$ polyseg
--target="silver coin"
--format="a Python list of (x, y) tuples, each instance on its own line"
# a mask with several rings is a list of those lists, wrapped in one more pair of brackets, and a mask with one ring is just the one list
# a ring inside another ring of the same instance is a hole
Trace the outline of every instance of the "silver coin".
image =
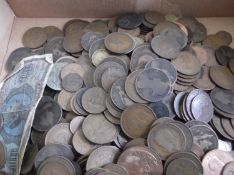
[(186, 93), (187, 92), (181, 92), (177, 94), (174, 101), (174, 109), (177, 116), (182, 119), (180, 111), (180, 107), (182, 103), (182, 101)]
[(81, 41), (80, 41), (83, 48), (87, 51), (89, 51), (91, 45), (94, 41), (98, 39), (102, 39), (103, 38), (103, 34), (102, 34), (98, 32), (89, 32), (85, 33), (81, 38)]

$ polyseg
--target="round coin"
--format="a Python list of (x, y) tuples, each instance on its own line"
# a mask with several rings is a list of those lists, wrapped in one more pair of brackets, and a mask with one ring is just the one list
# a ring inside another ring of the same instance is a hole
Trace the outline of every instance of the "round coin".
[(63, 89), (67, 91), (72, 93), (78, 91), (83, 85), (83, 80), (79, 74), (72, 73), (67, 75), (62, 79), (62, 85)]
[(104, 170), (105, 169), (118, 174), (121, 175), (129, 175), (127, 169), (125, 167), (118, 164), (109, 163), (111, 164), (106, 164), (108, 165), (104, 166)]
[(119, 27), (126, 29), (132, 29), (136, 28), (141, 25), (142, 21), (142, 16), (140, 14), (132, 13), (127, 13), (123, 14), (117, 17), (119, 18), (116, 19), (116, 23), (117, 23)]
[(223, 39), (224, 42), (225, 40), (225, 45), (230, 45), (232, 42), (232, 35), (226, 31), (219, 31), (215, 34), (218, 36)]
[(85, 118), (86, 117), (81, 116), (77, 116), (73, 118), (70, 123), (70, 130), (74, 135), (75, 133), (78, 129), (81, 129), (83, 121)]
[(64, 90), (60, 91), (60, 92), (58, 96), (58, 103), (61, 107), (63, 110), (67, 111), (71, 111), (71, 107), (70, 102), (73, 95), (73, 94)]
[(48, 26), (44, 27), (44, 29), (47, 35), (47, 41), (48, 41), (53, 38), (56, 37), (63, 37), (63, 33), (58, 27), (54, 26)]
[(144, 15), (145, 20), (146, 20), (150, 23), (154, 25), (155, 25), (161, 22), (165, 21), (165, 18), (163, 14), (159, 12), (155, 11), (149, 11), (148, 13), (147, 11)]
[(73, 20), (68, 20), (70, 21), (66, 22), (63, 28), (64, 34), (67, 35), (72, 34), (70, 33), (78, 32), (86, 27), (89, 23), (90, 22), (79, 19), (71, 19)]
[(82, 51), (83, 49), (83, 47), (81, 45), (81, 40), (80, 42), (82, 35), (85, 33), (82, 31), (74, 33), (73, 33), (69, 35), (66, 35), (63, 41), (63, 46), (66, 51), (70, 53), (77, 53)]
[(222, 175), (232, 175), (234, 171), (234, 161), (227, 163), (224, 167), (222, 171)]
[(110, 53), (105, 49), (97, 49), (92, 55), (92, 61), (93, 65), (98, 66), (102, 61), (110, 56)]
[(154, 111), (155, 115), (159, 118), (165, 117), (169, 117), (169, 111), (167, 107), (162, 101), (157, 101), (159, 102), (154, 102), (149, 104), (149, 107)]
[(83, 48), (87, 51), (89, 51), (91, 45), (95, 40), (103, 38), (103, 35), (101, 33), (97, 32), (88, 32), (84, 34), (81, 38), (81, 44)]
[(234, 58), (234, 49), (230, 48), (232, 47), (226, 46), (223, 46), (219, 47), (219, 48), (215, 50), (215, 54), (216, 58), (219, 63), (220, 64), (224, 66), (227, 66), (230, 60)]

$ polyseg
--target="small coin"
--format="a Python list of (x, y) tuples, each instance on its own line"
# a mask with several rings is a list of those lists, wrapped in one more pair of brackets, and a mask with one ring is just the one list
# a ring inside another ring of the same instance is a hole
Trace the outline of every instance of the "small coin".
[(63, 33), (58, 27), (54, 26), (48, 26), (44, 27), (44, 29), (47, 35), (47, 41), (48, 41), (53, 38), (56, 37), (63, 37)]
[(141, 25), (142, 21), (142, 16), (140, 14), (132, 13), (127, 13), (123, 14), (119, 16), (118, 17), (116, 21), (116, 23), (117, 23), (119, 27), (126, 29), (132, 29), (136, 28)]
[(75, 158), (74, 154), (72, 150), (68, 145), (62, 144), (51, 144), (44, 146), (37, 154), (34, 160), (34, 167), (35, 167), (37, 171), (41, 163), (45, 161), (48, 158), (52, 156), (61, 156), (65, 157), (70, 160), (73, 160)]
[(150, 68), (150, 69), (143, 70), (137, 77), (135, 83), (136, 90), (139, 95), (144, 99), (148, 101), (153, 102), (160, 100), (163, 98), (169, 93), (170, 89), (170, 81), (166, 74), (163, 72), (159, 70)]
[(111, 164), (106, 164), (108, 165), (104, 166), (104, 170), (105, 169), (118, 174), (121, 175), (129, 175), (127, 169), (125, 167), (118, 164), (109, 163)]
[(120, 125), (120, 119), (116, 117), (115, 117), (107, 110), (103, 112), (105, 113), (104, 114), (107, 120), (112, 123), (118, 125)]
[(58, 96), (58, 103), (61, 107), (63, 110), (67, 111), (71, 111), (71, 109), (70, 102), (73, 95), (73, 94), (64, 90), (60, 91), (60, 92)]
[(81, 40), (80, 42), (82, 35), (85, 33), (82, 31), (74, 33), (73, 33), (69, 35), (66, 35), (64, 38), (63, 42), (63, 46), (66, 51), (70, 53), (77, 53), (82, 51), (83, 49), (83, 47), (81, 45)]
[(125, 33), (129, 34), (134, 37), (136, 37), (140, 35), (140, 28), (139, 27), (132, 29), (124, 29), (120, 27), (118, 27), (117, 31), (121, 33)]
[(177, 78), (177, 73), (175, 67), (171, 64), (172, 63), (164, 59), (159, 59), (161, 58), (157, 59), (156, 59), (152, 61), (147, 64), (146, 65), (145, 67), (146, 69), (151, 68), (158, 69), (162, 71), (168, 76), (170, 80), (172, 85), (176, 82)]
[(98, 148), (91, 153), (87, 161), (86, 168), (87, 171), (92, 170), (90, 169), (102, 167), (110, 163), (113, 163), (119, 155), (120, 150), (116, 147), (114, 146), (102, 146)]
[(155, 125), (149, 132), (147, 140), (149, 148), (150, 148), (156, 151), (160, 156), (162, 160), (166, 160), (167, 157), (171, 154), (178, 151), (184, 151), (186, 143), (185, 142), (185, 136), (182, 130), (178, 127), (170, 123), (162, 123), (164, 124)]
[(150, 103), (149, 106), (154, 112), (157, 117), (160, 118), (165, 117), (169, 117), (169, 111), (166, 105), (161, 101), (157, 101), (157, 102)]
[(48, 96), (43, 96), (38, 105), (36, 110), (34, 119), (33, 124), (33, 128), (37, 130), (38, 131), (47, 131), (52, 127), (59, 122), (62, 116), (62, 110), (58, 104), (50, 97)]
[(135, 45), (133, 38), (128, 34), (125, 33), (115, 32), (110, 34), (105, 38), (104, 42), (107, 49), (112, 52), (119, 54), (126, 54), (130, 52), (134, 49)]
[(74, 135), (75, 133), (78, 129), (81, 129), (83, 121), (84, 121), (85, 117), (81, 116), (77, 116), (73, 118), (70, 123), (70, 130)]
[(83, 85), (83, 80), (81, 76), (78, 74), (73, 73), (66, 75), (62, 80), (62, 85), (63, 89), (67, 91), (72, 93), (78, 91)]
[(192, 54), (189, 52), (184, 51), (180, 53), (175, 60), (172, 60), (172, 64), (175, 66), (176, 70), (183, 74), (188, 75), (194, 75), (200, 72), (201, 68), (201, 64), (199, 60)]
[(76, 131), (72, 139), (72, 144), (75, 150), (80, 154), (85, 155), (89, 155), (93, 150), (97, 148), (97, 145), (93, 143), (92, 144), (89, 140), (88, 141), (85, 137), (82, 130), (80, 129)]
[(104, 90), (98, 87), (93, 87), (84, 92), (83, 96), (82, 97), (82, 105), (85, 110), (90, 113), (99, 113), (103, 112), (106, 108), (105, 102), (106, 96), (106, 94)]
[(118, 131), (115, 125), (111, 123), (107, 120), (103, 114), (91, 114), (87, 116), (83, 122), (82, 127), (82, 129), (86, 138), (90, 141), (94, 143), (100, 144), (104, 144), (112, 142), (118, 135)]
[(118, 159), (118, 163), (126, 168), (129, 175), (136, 175), (134, 174), (144, 175), (148, 173), (148, 174), (161, 175), (163, 174), (163, 167), (162, 162), (158, 154), (155, 152), (146, 147), (141, 147), (137, 146), (139, 147), (133, 147), (129, 148), (122, 153)]
[(165, 17), (162, 13), (155, 11), (148, 11), (150, 12), (146, 12), (144, 15), (145, 20), (154, 25), (156, 25), (161, 22), (165, 21)]
[(215, 34), (217, 35), (225, 41), (225, 45), (230, 45), (232, 42), (232, 35), (226, 31), (219, 31)]
[(225, 89), (229, 90), (234, 89), (234, 76), (226, 66), (216, 65), (218, 66), (212, 66), (210, 69), (210, 76), (213, 82), (217, 85)]
[(234, 49), (230, 48), (232, 47), (226, 46), (223, 46), (219, 47), (219, 48), (215, 50), (215, 54), (216, 58), (219, 63), (220, 64), (224, 66), (227, 66), (230, 60), (234, 58)]
[(145, 105), (139, 104), (135, 104), (130, 107), (129, 107), (122, 113), (121, 118), (121, 127), (124, 132), (128, 137), (133, 138), (138, 138), (140, 137), (145, 138), (147, 135), (149, 131), (152, 124), (156, 118), (155, 114), (153, 112), (150, 108)]
[(57, 124), (54, 126), (47, 132), (45, 140), (45, 145), (52, 144), (52, 143), (63, 144), (68, 144), (68, 146), (71, 142), (72, 136), (72, 134), (69, 127), (69, 123), (59, 123), (61, 124)]
[(217, 149), (218, 147), (218, 139), (216, 133), (209, 127), (202, 125), (198, 125), (190, 127), (190, 131), (191, 131), (193, 135), (193, 139), (194, 143), (198, 144), (204, 151), (205, 152), (209, 151), (213, 149)]
[(91, 45), (95, 40), (103, 38), (103, 35), (101, 33), (95, 32), (88, 32), (84, 34), (81, 38), (81, 44), (83, 48), (87, 51), (89, 51)]
[(5, 151), (7, 151), (5, 146), (4, 143), (0, 142), (0, 167), (3, 167), (5, 164), (7, 160), (7, 152)]
[(47, 39), (47, 35), (44, 29), (40, 27), (35, 27), (31, 28), (24, 33), (22, 40), (22, 42), (25, 47), (32, 48), (32, 49), (41, 47), (46, 41)]
[(113, 84), (111, 88), (110, 94), (111, 98), (112, 101), (115, 106), (120, 109), (123, 110), (130, 106), (132, 106), (134, 103), (127, 95), (125, 91), (125, 87), (124, 89), (126, 78), (122, 78), (120, 79), (119, 79), (115, 82)]
[(234, 161), (227, 163), (224, 167), (222, 171), (222, 175), (232, 175), (234, 171)]

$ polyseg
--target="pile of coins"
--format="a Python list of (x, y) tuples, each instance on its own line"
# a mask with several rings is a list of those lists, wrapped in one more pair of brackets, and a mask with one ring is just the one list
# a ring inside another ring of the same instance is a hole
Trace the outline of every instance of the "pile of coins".
[(172, 15), (164, 15), (158, 12), (152, 11), (143, 14), (131, 13), (122, 14), (109, 20), (97, 20), (90, 22), (78, 19), (69, 20), (63, 27), (63, 31), (54, 26), (32, 28), (25, 32), (22, 41), (24, 47), (13, 51), (6, 63), (6, 69), (10, 72), (24, 57), (36, 54), (52, 53), (54, 62), (42, 99), (37, 107), (30, 137), (23, 163), (21, 173), (42, 175), (47, 174), (65, 174), (72, 175), (76, 174), (97, 175), (141, 175), (152, 174), (156, 175), (187, 174), (197, 175), (226, 174), (233, 172), (233, 166), (234, 156), (231, 152), (232, 148), (230, 141), (234, 141), (234, 50), (228, 46), (232, 41), (232, 37), (227, 31), (220, 31), (214, 35), (207, 35), (206, 27), (193, 17), (179, 17)]

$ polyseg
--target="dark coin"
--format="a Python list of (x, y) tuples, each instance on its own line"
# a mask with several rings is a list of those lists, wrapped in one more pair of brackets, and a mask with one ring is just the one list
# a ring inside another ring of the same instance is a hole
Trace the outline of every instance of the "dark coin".
[(149, 106), (154, 112), (155, 114), (158, 118), (165, 117), (169, 117), (169, 111), (167, 107), (164, 103), (161, 102), (163, 101), (157, 101), (159, 102), (150, 103)]
[(207, 34), (207, 30), (205, 26), (201, 23), (200, 22), (196, 22), (195, 25), (195, 32), (194, 30), (192, 40), (195, 42), (200, 42), (204, 40), (206, 38)]
[(86, 27), (89, 23), (88, 21), (77, 19), (73, 19), (69, 21), (64, 25), (63, 30), (64, 34), (67, 35), (72, 34), (70, 33), (78, 32)]
[(161, 22), (165, 21), (165, 17), (162, 13), (155, 11), (148, 11), (150, 12), (146, 12), (144, 15), (145, 20), (151, 24), (155, 25)]
[(175, 94), (172, 92), (170, 92), (167, 96), (162, 99), (162, 101), (167, 107), (169, 111), (169, 116), (170, 118), (174, 118), (176, 115), (173, 105), (175, 98)]
[(82, 31), (74, 33), (73, 33), (64, 37), (63, 43), (63, 47), (67, 52), (72, 53), (77, 53), (82, 51), (83, 49), (82, 45), (81, 44), (81, 37), (83, 36), (84, 32)]
[(98, 32), (102, 34), (104, 36), (108, 35), (109, 33), (109, 29), (108, 29), (106, 21), (102, 20), (95, 20), (91, 22), (84, 28), (85, 33), (86, 32), (90, 32), (90, 31), (94, 32)]
[(85, 92), (86, 91), (90, 88), (82, 88), (77, 91), (76, 99), (76, 103), (78, 106), (76, 109), (78, 112), (84, 115), (88, 115), (88, 112), (83, 108), (82, 103), (82, 97)]
[(220, 31), (215, 34), (217, 35), (225, 41), (226, 45), (230, 45), (232, 42), (232, 35), (226, 31)]
[(176, 114), (179, 118), (182, 118), (180, 112), (180, 107), (182, 104), (182, 102), (186, 94), (186, 92), (181, 92), (177, 94), (174, 100), (173, 106), (174, 104), (174, 110)]
[(0, 142), (0, 167), (3, 167), (5, 164), (7, 160), (7, 152), (5, 151), (7, 151), (4, 143)]
[(105, 103), (108, 110), (112, 115), (118, 118), (122, 117), (121, 116), (122, 110), (118, 109), (113, 103), (109, 94), (108, 94), (106, 98), (106, 103)]
[(219, 47), (219, 48), (215, 50), (215, 54), (216, 58), (219, 63), (220, 64), (224, 66), (227, 66), (230, 60), (233, 59), (234, 59), (234, 49), (230, 48), (232, 47), (226, 46), (223, 46)]
[(144, 43), (140, 45), (135, 48), (134, 49), (132, 53), (132, 56), (137, 53), (139, 53), (147, 51), (152, 52), (152, 51), (151, 47), (149, 43)]
[(79, 90), (83, 85), (83, 79), (79, 76), (81, 75), (77, 74), (72, 73), (67, 75), (62, 79), (62, 85), (63, 89), (64, 89), (70, 92), (75, 92)]
[(45, 53), (51, 53), (53, 54), (53, 58), (54, 62), (58, 60), (60, 58), (64, 56), (66, 56), (69, 54), (64, 50), (63, 45), (63, 39), (65, 38), (61, 37), (55, 37), (53, 38), (48, 42), (45, 44)]
[(41, 55), (45, 54), (45, 51), (44, 46), (36, 49), (31, 49), (32, 51), (32, 55)]
[(116, 23), (117, 23), (119, 27), (126, 29), (132, 29), (136, 28), (141, 25), (142, 21), (142, 16), (140, 14), (132, 13), (128, 13), (121, 15), (117, 17)]
[(218, 148), (218, 138), (215, 132), (209, 127), (202, 125), (191, 126), (190, 131), (192, 132), (193, 138), (194, 143), (198, 144), (204, 151), (205, 152)]
[(139, 95), (144, 99), (151, 102), (155, 102), (162, 99), (166, 96), (167, 96), (170, 90), (170, 81), (166, 74), (160, 70), (154, 69), (150, 68), (152, 69), (147, 69), (142, 71), (137, 77), (135, 83), (136, 89)]
[(47, 131), (56, 124), (58, 123), (62, 116), (62, 110), (58, 104), (50, 97), (48, 96), (44, 96), (40, 101), (38, 106), (37, 107), (35, 114), (33, 125), (33, 128), (37, 130), (38, 131)]
[(44, 29), (47, 35), (47, 41), (48, 41), (53, 38), (56, 37), (63, 37), (63, 33), (58, 27), (54, 26), (48, 26), (44, 27)]
[(19, 48), (13, 51), (7, 59), (5, 65), (6, 70), (9, 72), (11, 72), (20, 61), (24, 58), (31, 55), (32, 53), (31, 49), (23, 47)]
[(22, 42), (25, 47), (32, 48), (32, 49), (41, 47), (46, 41), (47, 39), (47, 35), (44, 29), (40, 27), (34, 27), (30, 29), (25, 32), (22, 39)]
[(81, 38), (81, 44), (83, 48), (87, 51), (89, 51), (91, 44), (98, 39), (104, 38), (102, 37), (104, 36), (100, 33), (96, 32), (88, 32), (84, 34)]

